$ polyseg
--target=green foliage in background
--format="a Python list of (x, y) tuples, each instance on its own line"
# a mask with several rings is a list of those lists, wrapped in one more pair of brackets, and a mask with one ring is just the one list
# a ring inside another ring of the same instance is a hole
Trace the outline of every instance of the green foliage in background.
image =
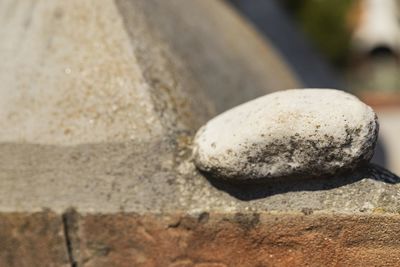
[(353, 2), (352, 0), (280, 0), (283, 4), (300, 24), (304, 31), (314, 42), (319, 50), (326, 55), (329, 60), (338, 67), (342, 67), (346, 64), (349, 50), (350, 36), (346, 23), (346, 18), (350, 7)]

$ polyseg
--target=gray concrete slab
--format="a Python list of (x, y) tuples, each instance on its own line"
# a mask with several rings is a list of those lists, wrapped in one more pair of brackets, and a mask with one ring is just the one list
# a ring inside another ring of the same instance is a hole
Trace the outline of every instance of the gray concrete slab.
[(180, 158), (188, 155), (191, 136), (201, 124), (220, 111), (256, 96), (281, 89), (299, 86), (290, 69), (268, 44), (230, 8), (220, 1), (141, 1), (15, 1), (1, 0), (0, 5), (0, 107), (0, 210), (9, 212), (18, 211), (36, 211), (47, 208), (60, 212), (70, 206), (86, 212), (141, 211), (160, 211), (178, 208), (187, 209), (186, 175), (180, 175), (179, 166), (187, 161)]
[[(374, 180), (375, 176), (369, 169), (364, 172), (341, 177), (336, 180), (323, 179), (294, 183), (279, 182), (261, 186), (233, 186), (208, 179), (197, 172), (190, 158), (192, 135), (199, 126), (219, 110), (258, 94), (294, 85), (296, 79), (269, 47), (264, 45), (256, 33), (229, 9), (215, 1), (194, 1), (189, 5), (181, 1), (120, 1), (115, 2), (40, 1), (31, 6), (25, 2), (1, 1), (3, 15), (13, 12), (13, 16), (3, 16), (1, 35), (1, 67), (0, 154), (0, 211), (36, 211), (47, 208), (61, 212), (71, 206), (82, 212), (163, 212), (181, 210), (193, 213), (208, 210), (229, 212), (250, 210), (299, 211), (305, 208), (329, 212), (355, 212), (382, 209), (397, 212), (398, 186)], [(203, 21), (202, 16), (209, 16), (209, 20)], [(203, 48), (194, 49), (191, 43)], [(197, 52), (188, 56), (190, 49)], [(211, 72), (203, 73), (209, 67)], [(149, 16), (152, 11), (156, 16)]]

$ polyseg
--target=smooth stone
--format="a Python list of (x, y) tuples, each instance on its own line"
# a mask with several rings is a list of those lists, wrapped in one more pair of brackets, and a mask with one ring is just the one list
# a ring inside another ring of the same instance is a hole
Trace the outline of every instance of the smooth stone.
[(373, 154), (379, 127), (376, 115), (372, 109), (353, 95), (335, 89), (293, 89), (269, 94), (238, 106), (223, 113), (209, 121), (206, 125), (200, 128), (194, 139), (193, 154), (195, 165), (201, 170), (215, 177), (234, 180), (251, 180), (249, 179), (328, 177), (342, 171), (346, 171), (354, 169), (370, 160)]

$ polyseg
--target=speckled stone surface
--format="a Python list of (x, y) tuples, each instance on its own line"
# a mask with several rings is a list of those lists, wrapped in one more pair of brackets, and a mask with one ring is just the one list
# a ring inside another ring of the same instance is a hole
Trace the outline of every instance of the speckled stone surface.
[(160, 1), (156, 0), (136, 1), (124, 0), (110, 1), (106, 0), (36, 1), (0, 0), (0, 211), (9, 212), (20, 211), (33, 212), (47, 208), (60, 212), (71, 206), (86, 212), (113, 212), (122, 210), (139, 211), (147, 210), (162, 211), (167, 204), (176, 203), (180, 196), (178, 167), (189, 152), (189, 145), (194, 132), (219, 110), (224, 110), (252, 98), (277, 90), (299, 85), (296, 77), (270, 44), (266, 42), (241, 18), (223, 2), (195, 0), (189, 2), (182, 0)]
[[(314, 211), (348, 213), (384, 211), (397, 213), (400, 209), (399, 185), (396, 177), (374, 168), (365, 167), (351, 174), (327, 180), (324, 175), (311, 181), (282, 182), (251, 187), (236, 186), (212, 179), (198, 172), (190, 157), (192, 137), (197, 129), (219, 110), (272, 90), (296, 86), (295, 80), (282, 62), (251, 28), (219, 1), (183, 0), (159, 1), (55, 1), (25, 1), (1, 0), (1, 21), (5, 26), (0, 28), (0, 53), (3, 59), (0, 63), (0, 126), (0, 212), (37, 212), (47, 208), (61, 214), (71, 206), (83, 213), (113, 213), (117, 212), (162, 213), (181, 211), (192, 214), (205, 211), (224, 212), (268, 211), (275, 212), (300, 212), (306, 208)], [(181, 34), (175, 35), (172, 26), (180, 27), (186, 33), (183, 40)], [(189, 56), (185, 45), (196, 47), (197, 52)], [(213, 16), (204, 22), (214, 26), (202, 28), (204, 16)], [(229, 43), (238, 44), (231, 50), (225, 50)], [(246, 95), (243, 91), (239, 79), (246, 84)], [(54, 49), (63, 43), (68, 49)], [(207, 76), (199, 73), (211, 69)], [(24, 42), (19, 42), (20, 36), (24, 36)], [(217, 91), (222, 95), (211, 95)]]
[(303, 177), (314, 177), (334, 174), (344, 170), (352, 170), (370, 160), (373, 154), (378, 132), (378, 125), (377, 118), (372, 109), (354, 96), (339, 90), (327, 89), (293, 89), (270, 94), (248, 102), (225, 112), (211, 120), (197, 132), (194, 144), (194, 159), (198, 168), (220, 178), (242, 180), (272, 178)]
[[(267, 266), (301, 265), (330, 266), (319, 263), (329, 261), (334, 266), (340, 265), (337, 255), (351, 266), (361, 262), (365, 266), (388, 266), (384, 260), (398, 253), (400, 187), (398, 177), (377, 166), (370, 165), (334, 179), (327, 179), (323, 176), (313, 179), (239, 186), (206, 176), (197, 170), (191, 158), (191, 143), (195, 131), (216, 113), (274, 90), (300, 86), (291, 72), (277, 54), (256, 32), (221, 1), (188, 0), (87, 0), (53, 1), (0, 0), (0, 144), (0, 266), (81, 266), (85, 267), (118, 266)], [(359, 253), (372, 260), (367, 262)]]

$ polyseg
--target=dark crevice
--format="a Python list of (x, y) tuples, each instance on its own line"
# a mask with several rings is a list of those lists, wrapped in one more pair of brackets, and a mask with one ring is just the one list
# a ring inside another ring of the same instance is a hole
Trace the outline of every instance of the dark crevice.
[(62, 218), (64, 235), (65, 239), (68, 256), (70, 264), (71, 267), (78, 267), (78, 263), (75, 256), (74, 247), (73, 236), (76, 234), (72, 232), (75, 231), (76, 227), (76, 211), (72, 210), (68, 210), (62, 214)]

